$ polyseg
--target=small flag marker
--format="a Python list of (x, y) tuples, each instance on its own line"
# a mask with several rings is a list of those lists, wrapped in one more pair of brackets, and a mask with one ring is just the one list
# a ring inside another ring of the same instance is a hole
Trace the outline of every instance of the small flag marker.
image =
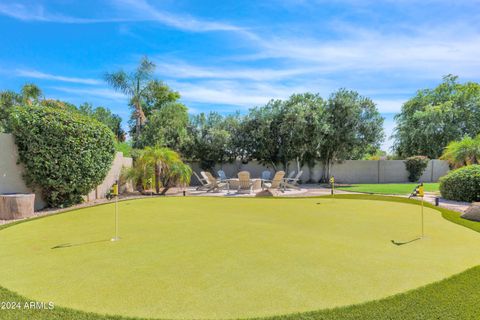
[(331, 194), (334, 198), (334, 188), (335, 180), (334, 176), (331, 176), (330, 180), (331, 188)]

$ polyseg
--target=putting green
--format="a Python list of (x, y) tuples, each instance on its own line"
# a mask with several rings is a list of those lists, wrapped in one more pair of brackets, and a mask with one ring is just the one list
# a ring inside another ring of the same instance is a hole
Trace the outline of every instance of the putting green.
[(13, 226), (0, 231), (0, 285), (29, 298), (45, 302), (52, 301), (57, 305), (93, 312), (152, 318), (239, 318), (294, 313), (359, 303), (392, 295), (433, 282), (480, 264), (480, 234), (443, 219), (438, 211), (425, 207), (425, 222), (426, 238), (399, 246), (392, 244), (391, 240), (403, 242), (417, 238), (420, 232), (420, 207), (411, 204), (381, 201), (318, 198), (302, 199), (179, 198), (157, 198), (120, 202), (120, 242), (108, 241), (113, 234), (114, 208), (111, 204), (73, 211)]

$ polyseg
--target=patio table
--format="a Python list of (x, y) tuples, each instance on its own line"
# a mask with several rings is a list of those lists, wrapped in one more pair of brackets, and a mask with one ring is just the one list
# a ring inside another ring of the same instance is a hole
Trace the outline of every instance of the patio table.
[[(232, 179), (227, 179), (228, 188), (231, 189), (238, 189), (240, 185), (239, 183), (239, 179), (237, 178), (230, 178)], [(249, 180), (253, 182), (253, 186), (252, 188), (253, 190), (257, 190), (262, 189), (262, 179), (258, 179), (260, 178), (256, 179), (251, 179)]]

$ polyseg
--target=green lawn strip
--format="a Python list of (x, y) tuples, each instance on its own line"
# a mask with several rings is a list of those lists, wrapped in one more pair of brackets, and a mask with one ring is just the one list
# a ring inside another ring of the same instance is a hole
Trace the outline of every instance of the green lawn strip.
[[(271, 317), (270, 319), (373, 319), (478, 319), (480, 315), (478, 308), (478, 301), (480, 301), (480, 266), (470, 269), (447, 279), (413, 290), (376, 301), (367, 302), (362, 304), (325, 310)], [(56, 306), (54, 310), (0, 310), (0, 319), (111, 319), (136, 319), (117, 316), (107, 316), (84, 312)], [(464, 226), (480, 233), (480, 223), (471, 222), (461, 219), (459, 213), (425, 204), (427, 207), (434, 208), (440, 211), (445, 219)], [(336, 195), (335, 198), (378, 200), (419, 204), (416, 200), (393, 197), (365, 195)], [(6, 289), (0, 287), (0, 302), (14, 301), (22, 303), (31, 301)]]
[[(405, 183), (393, 184), (388, 183), (386, 184), (357, 184), (346, 186), (341, 186), (335, 187), (340, 190), (355, 192), (374, 194), (380, 194), (403, 195), (410, 194), (413, 190), (419, 183)], [(426, 192), (439, 192), (439, 183), (424, 183), (424, 187)]]

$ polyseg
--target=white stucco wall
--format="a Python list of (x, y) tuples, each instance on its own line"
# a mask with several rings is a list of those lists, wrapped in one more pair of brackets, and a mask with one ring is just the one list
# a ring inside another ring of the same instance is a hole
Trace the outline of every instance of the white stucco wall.
[[(31, 189), (27, 187), (22, 177), (24, 169), (21, 164), (17, 164), (18, 156), (18, 152), (12, 135), (3, 133), (0, 133), (0, 194), (11, 193), (32, 193)], [(35, 195), (35, 210), (45, 207), (45, 203), (41, 197), (41, 194), (37, 192)]]

